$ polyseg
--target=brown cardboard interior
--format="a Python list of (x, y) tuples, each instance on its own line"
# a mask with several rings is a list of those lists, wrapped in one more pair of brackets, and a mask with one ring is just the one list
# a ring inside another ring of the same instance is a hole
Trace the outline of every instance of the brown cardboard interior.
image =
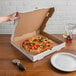
[(14, 37), (19, 37), (23, 35), (24, 34), (30, 33), (38, 30), (40, 26), (41, 26), (43, 21), (47, 14), (49, 9), (39, 9), (41, 10), (36, 10), (32, 12), (24, 13), (20, 13), (19, 15), (20, 17), (19, 22), (16, 28)]
[(54, 11), (54, 8), (48, 8), (46, 9), (41, 9), (30, 12), (24, 13), (19, 13), (20, 19), (18, 21), (18, 25), (16, 27), (14, 34), (13, 42), (19, 47), (21, 47), (23, 41), (28, 38), (31, 37), (38, 35), (42, 35), (47, 37), (51, 39), (59, 42), (56, 38), (52, 37), (53, 36), (46, 33), (43, 31), (49, 18), (51, 17)]

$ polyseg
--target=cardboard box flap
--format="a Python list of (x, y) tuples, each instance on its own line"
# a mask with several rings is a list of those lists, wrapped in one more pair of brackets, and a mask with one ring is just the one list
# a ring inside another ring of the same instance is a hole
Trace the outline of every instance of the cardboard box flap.
[(41, 9), (30, 12), (25, 13), (21, 13), (19, 14), (20, 18), (18, 22), (18, 25), (17, 25), (15, 30), (14, 37), (22, 36), (24, 34), (30, 33), (37, 30), (38, 29), (39, 29), (42, 24), (43, 21), (49, 12), (49, 10), (52, 10), (49, 8), (47, 9)]

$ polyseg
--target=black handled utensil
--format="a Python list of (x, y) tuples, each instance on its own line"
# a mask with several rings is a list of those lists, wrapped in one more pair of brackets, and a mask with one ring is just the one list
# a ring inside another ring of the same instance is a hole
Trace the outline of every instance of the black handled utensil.
[(25, 70), (27, 69), (21, 64), (19, 59), (15, 59), (11, 61), (13, 62), (12, 63), (16, 64), (20, 70), (24, 71)]

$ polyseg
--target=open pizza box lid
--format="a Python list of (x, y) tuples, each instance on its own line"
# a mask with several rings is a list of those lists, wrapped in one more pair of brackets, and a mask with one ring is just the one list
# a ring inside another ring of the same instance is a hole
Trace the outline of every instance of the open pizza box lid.
[[(35, 61), (39, 60), (52, 53), (53, 52), (54, 52), (61, 49), (61, 48), (65, 47), (65, 43), (57, 38), (43, 31), (46, 26), (46, 24), (49, 18), (53, 15), (54, 11), (54, 8), (48, 8), (46, 9), (42, 9), (31, 11), (33, 12), (19, 13), (19, 15), (20, 19), (19, 19), (13, 32), (11, 38), (11, 44), (15, 47), (22, 53), (26, 56), (32, 61), (34, 62)], [(35, 55), (33, 55), (29, 53), (28, 53), (22, 49), (22, 44), (24, 40), (34, 36), (39, 35), (39, 34), (44, 36), (52, 40), (53, 40), (53, 43), (54, 41), (56, 45), (50, 50), (50, 49)]]

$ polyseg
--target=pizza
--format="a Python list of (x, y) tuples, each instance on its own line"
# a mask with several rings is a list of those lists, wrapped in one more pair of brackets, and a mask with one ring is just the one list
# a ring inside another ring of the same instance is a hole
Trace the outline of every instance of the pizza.
[(36, 37), (32, 37), (30, 38), (25, 40), (22, 45), (24, 49), (25, 50), (31, 53), (40, 53), (46, 51), (47, 49), (51, 49), (54, 45), (54, 43), (49, 39), (43, 36), (34, 36)]

